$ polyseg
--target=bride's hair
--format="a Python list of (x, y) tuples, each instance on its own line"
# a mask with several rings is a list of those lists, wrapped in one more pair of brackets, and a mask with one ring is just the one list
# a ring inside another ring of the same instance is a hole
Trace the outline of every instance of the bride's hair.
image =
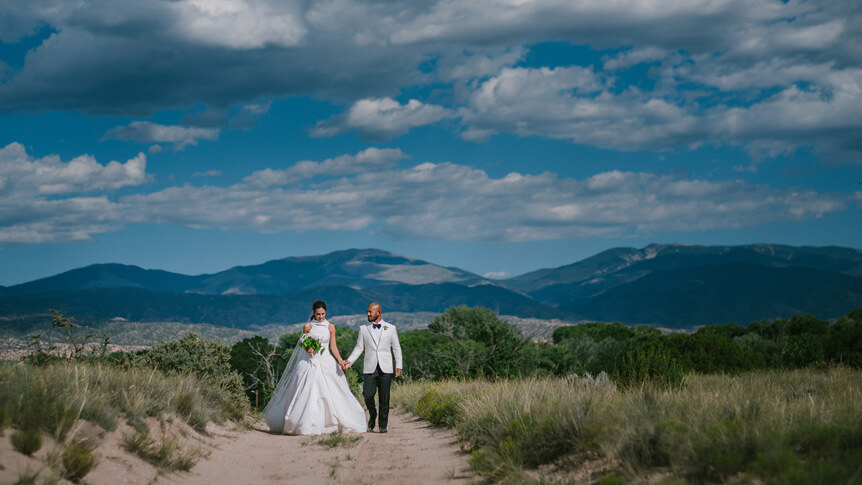
[(311, 315), (310, 320), (313, 320), (315, 311), (320, 308), (324, 309), (326, 312), (327, 308), (325, 302), (320, 300), (318, 300), (312, 303), (312, 311)]

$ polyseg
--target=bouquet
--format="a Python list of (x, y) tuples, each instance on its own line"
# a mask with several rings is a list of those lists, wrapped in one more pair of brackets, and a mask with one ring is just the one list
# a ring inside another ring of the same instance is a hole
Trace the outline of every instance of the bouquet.
[(312, 349), (314, 353), (321, 353), (323, 349), (320, 340), (308, 334), (303, 334), (300, 339), (300, 344), (306, 351)]

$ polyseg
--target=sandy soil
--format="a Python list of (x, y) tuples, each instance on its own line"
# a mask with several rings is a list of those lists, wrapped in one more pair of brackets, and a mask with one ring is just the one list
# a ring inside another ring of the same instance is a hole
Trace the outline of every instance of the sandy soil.
[[(152, 438), (169, 436), (181, 451), (200, 453), (204, 455), (189, 472), (162, 472), (137, 456), (126, 452), (121, 445), (122, 436), (134, 432), (128, 425), (122, 424), (116, 431), (108, 432), (86, 422), (75, 432), (78, 440), (83, 439), (95, 446), (96, 466), (81, 482), (89, 485), (128, 484), (223, 484), (312, 483), (356, 484), (407, 483), (411, 485), (473, 482), (478, 480), (467, 465), (467, 454), (461, 451), (452, 432), (432, 428), (426, 423), (408, 414), (391, 413), (388, 434), (366, 433), (352, 447), (338, 446), (332, 448), (314, 443), (319, 437), (274, 435), (269, 433), (264, 423), (259, 422), (250, 430), (231, 425), (223, 426), (207, 425), (207, 435), (200, 435), (176, 418), (161, 422), (147, 420)], [(55, 473), (46, 464), (49, 454), (59, 454), (60, 447), (47, 437), (44, 447), (32, 457), (27, 457), (15, 451), (8, 440), (12, 430), (6, 429), (0, 440), (0, 484), (15, 483), (25, 471), (40, 471), (40, 481)], [(71, 483), (59, 479), (60, 484)]]
[(156, 483), (186, 484), (241, 483), (292, 483), (296, 482), (369, 484), (386, 483), (408, 483), (412, 485), (442, 483), (462, 483), (476, 481), (467, 463), (467, 454), (460, 450), (454, 437), (450, 432), (430, 428), (428, 424), (407, 414), (392, 413), (390, 417), (389, 433), (364, 433), (360, 441), (350, 448), (340, 447), (330, 448), (314, 444), (313, 437), (271, 435), (263, 423), (258, 423), (252, 431), (222, 437), (209, 458), (199, 463), (189, 472), (160, 477)]

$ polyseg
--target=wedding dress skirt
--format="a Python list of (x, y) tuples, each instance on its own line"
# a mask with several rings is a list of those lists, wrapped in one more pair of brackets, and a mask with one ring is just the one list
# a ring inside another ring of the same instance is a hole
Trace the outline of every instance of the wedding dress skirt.
[(293, 351), (300, 353), (292, 370), (290, 363), (284, 371), (292, 373), (282, 377), (266, 410), (266, 422), (272, 432), (295, 435), (315, 435), (338, 431), (362, 433), (366, 431), (365, 412), (361, 405), (351, 392), (346, 377), (329, 350), (329, 335), (328, 322), (313, 322), (309, 334), (322, 342), (323, 352), (310, 357), (303, 348), (298, 347)]

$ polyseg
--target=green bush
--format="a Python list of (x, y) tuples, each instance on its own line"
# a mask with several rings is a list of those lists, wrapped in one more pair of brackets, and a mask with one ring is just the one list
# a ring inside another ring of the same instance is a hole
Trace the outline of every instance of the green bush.
[(608, 338), (621, 341), (627, 341), (635, 337), (635, 330), (618, 322), (608, 324), (600, 322), (592, 322), (582, 324), (561, 326), (554, 330), (552, 335), (552, 339), (555, 344), (561, 344), (566, 340), (588, 338), (595, 341), (600, 341)]
[[(858, 368), (862, 367), (862, 309), (859, 310), (837, 320), (830, 328), (829, 334), (825, 344), (825, 352), (827, 356), (831, 361), (847, 365)], [(853, 317), (858, 314), (858, 318)]]
[(505, 377), (518, 375), (522, 371), (523, 357), (523, 348), (527, 341), (516, 327), (507, 321), (500, 319), (496, 313), (486, 308), (468, 306), (449, 307), (443, 314), (436, 317), (427, 325), (431, 333), (450, 340), (452, 344), (439, 350), (439, 357), (456, 363), (459, 371), (457, 375), (479, 375), (495, 377)]
[(823, 343), (823, 339), (817, 335), (808, 333), (794, 334), (784, 340), (784, 351), (781, 356), (781, 362), (785, 367), (798, 368), (805, 367), (825, 360), (825, 356)]
[(11, 441), (14, 448), (21, 453), (25, 455), (30, 456), (41, 448), (43, 441), (41, 436), (38, 432), (29, 430), (18, 430), (11, 435)]
[(678, 387), (682, 385), (685, 377), (685, 369), (673, 355), (670, 350), (653, 342), (641, 346), (626, 353), (614, 372), (613, 379), (616, 384), (624, 388), (631, 387), (647, 382), (652, 382), (669, 387)]
[(11, 415), (7, 409), (0, 407), (0, 436), (2, 436), (3, 432), (11, 423)]
[(535, 468), (543, 464), (554, 462), (558, 458), (579, 451), (584, 451), (597, 448), (595, 441), (598, 429), (591, 419), (589, 406), (573, 409), (559, 409), (556, 402), (524, 414), (510, 423), (505, 438), (499, 447), (499, 454), (516, 465)]
[(738, 344), (726, 336), (721, 335), (699, 334), (690, 335), (686, 334), (673, 334), (665, 337), (652, 345), (660, 345), (670, 350), (673, 357), (677, 359), (685, 370), (701, 373), (733, 373), (765, 367), (765, 361), (762, 355), (754, 352), (747, 352)]
[(166, 372), (189, 373), (208, 380), (219, 386), (232, 396), (237, 407), (235, 411), (241, 415), (248, 406), (248, 401), (245, 395), (242, 377), (231, 368), (231, 346), (212, 340), (204, 339), (195, 334), (189, 334), (182, 338), (158, 344), (147, 351), (137, 355), (135, 361), (136, 365), (150, 366)]
[(440, 426), (452, 426), (457, 418), (458, 408), (454, 395), (440, 392), (434, 389), (430, 389), (424, 394), (417, 403), (415, 407), (416, 414), (435, 425)]
[(93, 454), (86, 446), (81, 443), (74, 443), (67, 448), (62, 454), (62, 462), (64, 470), (64, 476), (73, 482), (77, 482), (87, 474), (91, 470), (95, 463), (95, 459)]

